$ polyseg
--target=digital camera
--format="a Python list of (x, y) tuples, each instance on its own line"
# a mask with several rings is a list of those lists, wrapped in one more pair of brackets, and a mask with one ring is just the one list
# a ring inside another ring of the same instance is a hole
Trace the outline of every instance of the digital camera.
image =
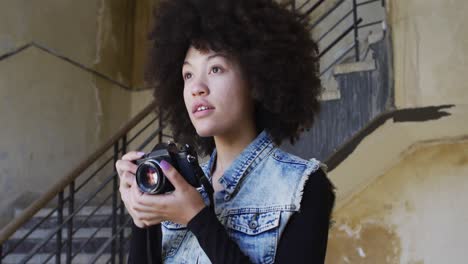
[(160, 166), (160, 162), (164, 160), (172, 165), (190, 185), (197, 188), (201, 186), (201, 178), (205, 176), (198, 162), (197, 154), (193, 147), (187, 144), (180, 148), (173, 142), (168, 143), (161, 143), (155, 146), (153, 150), (149, 153), (144, 155), (142, 158), (135, 161), (138, 166), (136, 173), (136, 181), (139, 188), (142, 192), (150, 194), (160, 194), (170, 192), (174, 190), (174, 187), (164, 174)]

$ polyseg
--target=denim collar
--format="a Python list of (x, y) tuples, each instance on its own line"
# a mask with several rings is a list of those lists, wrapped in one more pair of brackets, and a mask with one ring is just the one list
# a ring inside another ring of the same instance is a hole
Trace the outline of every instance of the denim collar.
[[(225, 171), (223, 175), (219, 180), (220, 183), (228, 194), (233, 194), (237, 189), (239, 184), (248, 173), (256, 167), (264, 158), (268, 156), (275, 147), (275, 145), (267, 132), (264, 129), (235, 159), (229, 167)], [(209, 176), (210, 180), (212, 177), (212, 170), (217, 154), (216, 149), (214, 149), (208, 162)]]

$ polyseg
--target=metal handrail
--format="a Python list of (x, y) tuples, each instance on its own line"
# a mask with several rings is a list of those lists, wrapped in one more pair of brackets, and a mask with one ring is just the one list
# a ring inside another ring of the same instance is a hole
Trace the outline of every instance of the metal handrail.
[[(375, 25), (382, 22), (384, 20), (374, 21), (361, 25), (363, 19), (358, 16), (358, 8), (365, 5), (380, 1), (384, 7), (386, 2), (383, 0), (368, 0), (358, 3), (357, 0), (350, 0), (352, 5), (351, 9), (343, 15), (342, 15), (318, 38), (317, 43), (320, 44), (331, 32), (335, 32), (338, 26), (344, 22), (352, 14), (352, 24), (346, 27), (345, 31), (341, 33), (336, 37), (334, 37), (326, 47), (320, 51), (319, 58), (321, 58), (334, 47), (340, 43), (352, 30), (353, 32), (353, 45), (344, 52), (340, 54), (338, 59), (334, 59), (332, 63), (325, 66), (326, 70), (320, 71), (320, 77), (324, 74), (338, 63), (354, 48), (354, 60), (357, 62), (361, 60), (361, 55), (359, 39), (359, 29)], [(323, 21), (336, 12), (340, 6), (341, 6), (348, 0), (337, 0), (335, 3), (308, 26), (308, 30), (311, 31)], [(311, 9), (315, 9), (325, 1), (318, 0)], [(298, 10), (298, 11), (311, 1), (306, 1)], [(305, 14), (301, 19), (307, 17)], [(368, 50), (365, 51), (367, 54)]]
[[(104, 168), (108, 163), (114, 159), (113, 155), (112, 157), (110, 157), (97, 169), (84, 181), (75, 189), (75, 192), (77, 192), (93, 178), (100, 172), (100, 170)], [(131, 138), (127, 143), (127, 145), (131, 143), (140, 135), (144, 132), (144, 130), (153, 124), (159, 117), (156, 117), (152, 119)], [(118, 152), (121, 152), (123, 149), (123, 147), (122, 147), (118, 149)]]
[[(311, 0), (306, 0), (308, 1), (305, 1), (302, 5), (297, 8), (299, 10), (303, 9)], [(295, 2), (294, 0), (293, 2)]]
[(334, 29), (346, 19), (350, 15), (353, 13), (353, 10), (350, 10), (339, 20), (326, 31), (328, 32), (326, 32), (319, 37), (317, 41), (318, 42), (322, 41), (329, 33), (333, 32)]
[[(27, 233), (23, 235), (21, 239), (14, 244), (5, 254), (6, 255), (15, 251), (15, 249), (39, 227), (43, 223), (51, 217), (54, 212), (59, 211), (58, 208), (54, 208), (44, 217), (37, 223), (32, 227), (30, 229)], [(95, 213), (111, 196), (109, 194), (109, 197), (104, 199), (104, 201), (100, 203), (100, 205), (93, 210), (90, 215), (89, 214), (83, 222), (86, 223)], [(81, 228), (83, 224), (77, 228), (69, 234), (69, 237), (74, 234)], [(70, 200), (70, 197), (67, 198), (62, 200), (62, 204), (66, 203), (65, 202)], [(80, 187), (81, 187), (92, 178), (88, 178)], [(76, 192), (80, 189), (78, 188), (74, 190)], [(93, 173), (92, 176), (96, 176), (96, 173)], [(61, 238), (57, 238), (58, 242)], [(108, 162), (103, 163), (107, 165)], [(68, 229), (72, 231), (72, 228)]]
[[(300, 20), (304, 20), (307, 17), (321, 5), (326, 0), (319, 0), (311, 7), (301, 15)], [(298, 9), (301, 9), (310, 1), (308, 1)]]
[[(106, 248), (115, 238), (118, 234), (117, 231), (112, 237), (108, 238), (106, 242), (100, 247), (94, 257), (91, 261), (93, 263), (100, 257)], [(128, 217), (124, 225), (121, 226), (118, 231), (120, 232), (122, 230), (129, 224), (132, 219), (131, 217)]]
[(107, 177), (109, 178), (104, 181), (104, 183), (100, 185), (88, 199), (84, 202), (71, 214), (64, 220), (63, 220), (61, 224), (54, 228), (54, 231), (49, 233), (49, 235), (39, 244), (35, 246), (23, 260), (23, 263), (31, 258), (43, 247), (57, 234), (61, 233), (61, 231), (68, 223), (86, 204), (90, 202), (92, 198), (94, 198), (96, 194), (103, 190), (106, 185), (113, 180), (113, 177)]
[(320, 51), (319, 57), (321, 57), (327, 53), (330, 50), (339, 42), (348, 34), (356, 28), (362, 21), (362, 19), (359, 19), (355, 26), (354, 24), (349, 27), (341, 34), (328, 46), (321, 52)]
[[(30, 235), (43, 223), (56, 211), (57, 211), (57, 208), (55, 208), (52, 210), (43, 218), (37, 223), (18, 241), (10, 248), (8, 252), (5, 253), (6, 255), (14, 251), (26, 238)], [(0, 257), (2, 256), (1, 254)]]
[(81, 246), (80, 244), (80, 247), (71, 258), (73, 259), (75, 257), (84, 250), (84, 248), (97, 234), (101, 229), (101, 228), (107, 224), (108, 224), (109, 220), (111, 220), (112, 216), (113, 215), (109, 215), (109, 216), (106, 220), (102, 222), (98, 228), (93, 232)]
[(81, 228), (82, 228), (85, 223), (87, 223), (88, 220), (95, 215), (100, 208), (102, 208), (107, 201), (111, 198), (112, 198), (112, 194), (109, 194), (107, 197), (103, 198), (103, 199), (99, 204), (99, 205), (95, 207), (91, 213), (83, 220), (82, 224), (73, 231), (72, 234), (74, 234)]
[(316, 26), (326, 18), (332, 14), (335, 10), (343, 4), (346, 0), (340, 0), (337, 2), (329, 9), (316, 20), (310, 25), (309, 30), (313, 30)]
[[(9, 247), (5, 253), (3, 250), (3, 244), (0, 244), (0, 263), (11, 253), (35, 230), (57, 210), (58, 217), (58, 226), (51, 232), (22, 259), (20, 263), (25, 263), (33, 257), (55, 236), (56, 244), (56, 250), (46, 257), (45, 263), (55, 256), (59, 264), (63, 248), (66, 255), (66, 262), (70, 263), (76, 254), (72, 255), (72, 250), (73, 236), (103, 204), (112, 196), (112, 230), (113, 238), (118, 236), (118, 240), (111, 241), (111, 262), (115, 263), (117, 255), (120, 264), (123, 260), (123, 246), (127, 243), (123, 240), (129, 238), (124, 238), (125, 233), (118, 227), (122, 227), (125, 216), (124, 206), (122, 202), (118, 205), (118, 178), (115, 170), (104, 182), (100, 184), (96, 190), (89, 194), (87, 199), (75, 210), (74, 207), (74, 194), (82, 187), (86, 184), (102, 169), (106, 166), (110, 160), (107, 160), (103, 165), (81, 184), (79, 188), (75, 190), (75, 179), (71, 181), (68, 185), (70, 189), (69, 196), (64, 200), (65, 187), (58, 194), (58, 206), (37, 224), (10, 249)], [(155, 102), (153, 102), (142, 111), (144, 116), (138, 114), (141, 118), (134, 118), (128, 123), (131, 127), (121, 133), (116, 134), (117, 141), (113, 143), (114, 149), (114, 163), (119, 157), (119, 155), (125, 153), (127, 146), (152, 124), (158, 119), (154, 118), (136, 133), (128, 143), (127, 140), (127, 134), (148, 115), (151, 111), (155, 109)], [(109, 182), (113, 182), (113, 190), (110, 196), (103, 201), (81, 224), (78, 228), (73, 229), (73, 219), (82, 208), (103, 191), (106, 186)], [(162, 137), (164, 123), (159, 116), (159, 127), (154, 131), (150, 135), (141, 145), (138, 149), (142, 149), (154, 139), (158, 135)], [(63, 218), (64, 201), (68, 202), (69, 217)], [(62, 240), (62, 233), (63, 229), (67, 229), (68, 236), (66, 240)], [(83, 246), (85, 246), (91, 240), (89, 239)], [(96, 232), (103, 228), (101, 225)], [(121, 140), (122, 146), (118, 147)], [(149, 108), (150, 112), (144, 111)], [(95, 163), (91, 162), (88, 167)], [(126, 125), (123, 130), (127, 127)]]
[(82, 162), (74, 169), (50, 188), (47, 192), (25, 209), (20, 216), (16, 218), (5, 226), (0, 232), (0, 244), (2, 244), (8, 240), (16, 231), (18, 229), (33, 217), (38, 211), (44, 207), (56, 196), (62, 191), (71, 183), (77, 179), (82, 173), (105, 153), (117, 142), (150, 113), (156, 109), (156, 103), (154, 100), (125, 125), (113, 136), (85, 160)]

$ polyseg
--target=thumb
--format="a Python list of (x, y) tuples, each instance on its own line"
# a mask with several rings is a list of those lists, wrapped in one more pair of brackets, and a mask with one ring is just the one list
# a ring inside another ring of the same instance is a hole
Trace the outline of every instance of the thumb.
[(176, 190), (182, 190), (186, 189), (189, 185), (187, 182), (173, 166), (169, 163), (164, 160), (162, 160), (159, 164), (167, 178), (172, 184)]

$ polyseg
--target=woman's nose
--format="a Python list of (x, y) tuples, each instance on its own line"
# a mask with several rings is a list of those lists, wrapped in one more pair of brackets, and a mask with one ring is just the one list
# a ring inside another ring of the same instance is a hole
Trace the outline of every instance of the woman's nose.
[(195, 83), (194, 83), (192, 87), (192, 95), (195, 96), (204, 96), (208, 95), (209, 91), (209, 90), (205, 82), (199, 81)]

